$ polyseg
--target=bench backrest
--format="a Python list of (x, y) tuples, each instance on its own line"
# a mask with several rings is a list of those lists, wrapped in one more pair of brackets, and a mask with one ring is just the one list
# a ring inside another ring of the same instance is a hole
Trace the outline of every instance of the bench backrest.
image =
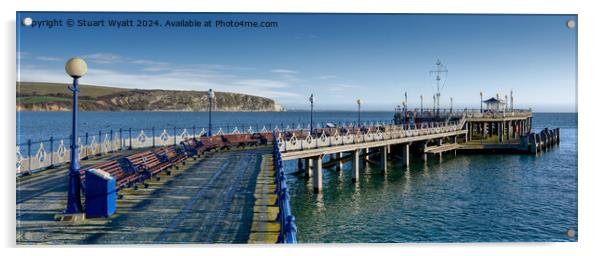
[(89, 169), (101, 169), (101, 170), (110, 174), (117, 180), (119, 180), (124, 177), (128, 175), (117, 161), (113, 160), (112, 161), (104, 162), (90, 167), (86, 169), (82, 169), (80, 172), (80, 178), (82, 181), (85, 180), (85, 171)]
[(227, 142), (234, 143), (246, 142), (250, 142), (254, 141), (251, 137), (251, 135), (249, 134), (231, 134), (227, 135), (222, 135), (223, 140), (226, 140)]
[(156, 154), (163, 155), (167, 156), (168, 159), (172, 159), (176, 157), (177, 157), (178, 154), (174, 146), (167, 146), (155, 150), (155, 152)]
[(132, 165), (136, 168), (142, 167), (143, 168), (151, 168), (161, 164), (161, 162), (155, 154), (151, 151), (146, 151), (138, 153), (126, 157)]

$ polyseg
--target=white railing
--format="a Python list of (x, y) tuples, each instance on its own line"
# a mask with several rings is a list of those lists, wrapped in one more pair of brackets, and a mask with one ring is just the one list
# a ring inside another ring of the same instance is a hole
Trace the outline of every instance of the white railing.
[(363, 143), (395, 139), (407, 137), (413, 137), (434, 134), (439, 134), (462, 130), (464, 124), (464, 120), (459, 121), (443, 123), (422, 123), (419, 127), (413, 126), (405, 126), (406, 129), (400, 125), (387, 125), (370, 127), (361, 132), (355, 132), (350, 129), (334, 129), (334, 134), (327, 134), (327, 130), (323, 130), (319, 133), (315, 135), (311, 135), (301, 132), (290, 132), (286, 133), (278, 132), (276, 138), (280, 152), (286, 152), (311, 149), (351, 144)]
[[(142, 129), (138, 131), (125, 130), (105, 132), (79, 137), (77, 143), (79, 147), (78, 155), (81, 160), (92, 156), (104, 155), (123, 150), (157, 147), (172, 145), (177, 145), (181, 142), (193, 136), (200, 137), (207, 133), (205, 129), (197, 130), (193, 133), (193, 129), (180, 128), (178, 129), (164, 129), (160, 130)], [(57, 139), (52, 139), (40, 141), (21, 143), (16, 146), (16, 171), (17, 175), (29, 174), (34, 171), (41, 170), (60, 165), (70, 162), (71, 147), (70, 146), (71, 142), (69, 138)], [(229, 129), (221, 128), (216, 128), (212, 135), (236, 134), (247, 133), (251, 134), (256, 132), (267, 133), (283, 130), (276, 125), (272, 130), (264, 127), (249, 127), (242, 128), (234, 127)]]

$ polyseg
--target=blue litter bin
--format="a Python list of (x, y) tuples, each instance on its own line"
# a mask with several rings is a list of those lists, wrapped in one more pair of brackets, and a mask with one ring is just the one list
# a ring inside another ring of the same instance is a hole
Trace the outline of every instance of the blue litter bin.
[(86, 186), (85, 197), (86, 199), (85, 204), (86, 217), (108, 217), (115, 213), (116, 209), (116, 186), (115, 179), (110, 174), (99, 169), (90, 169), (86, 171), (85, 186)]

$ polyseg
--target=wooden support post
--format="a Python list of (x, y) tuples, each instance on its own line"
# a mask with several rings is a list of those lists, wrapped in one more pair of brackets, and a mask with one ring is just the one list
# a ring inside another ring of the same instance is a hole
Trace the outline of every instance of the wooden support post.
[(357, 149), (352, 152), (353, 156), (353, 160), (352, 177), (352, 182), (357, 183), (355, 182), (359, 182), (359, 149)]
[[(453, 143), (456, 144), (457, 144), (457, 136), (453, 136)], [(458, 156), (457, 155), (457, 151), (455, 148), (453, 152), (454, 152), (454, 157)]]
[(386, 174), (387, 172), (387, 146), (384, 146), (380, 148), (381, 154), (381, 159), (380, 163), (382, 172)]
[(369, 156), (370, 148), (365, 148), (365, 154), (364, 161), (365, 159), (365, 164), (368, 164)]
[(298, 163), (298, 170), (303, 170), (303, 160), (301, 159), (297, 159)]
[(528, 136), (529, 143), (530, 147), (530, 151), (532, 154), (536, 154), (538, 150), (537, 151), (537, 146), (536, 135), (532, 133), (531, 132)]
[(337, 171), (342, 171), (343, 169), (343, 160), (342, 162), (343, 156), (343, 152), (341, 152), (337, 153), (338, 156)]
[(311, 158), (306, 158), (305, 161), (305, 177), (308, 178), (312, 177), (313, 167), (313, 162)]
[(314, 166), (315, 172), (313, 176), (313, 184), (314, 192), (319, 193), (322, 191), (322, 165), (323, 155), (320, 155), (314, 158)]
[(503, 138), (503, 122), (497, 122), (497, 130), (498, 138), (498, 142), (502, 143), (504, 139)]
[[(438, 145), (441, 146), (443, 145), (443, 139), (441, 138), (440, 137)], [(439, 155), (439, 163), (443, 162), (442, 161), (442, 152), (440, 152)]]
[(423, 146), (423, 161), (426, 162), (428, 161), (428, 156), (426, 152), (426, 147), (427, 149), (428, 142), (425, 142)]
[(509, 121), (504, 123), (504, 128), (506, 128), (506, 140), (509, 141), (510, 139), (510, 123)]
[(409, 149), (410, 144), (408, 143), (404, 144), (402, 144), (402, 154), (403, 166), (409, 166), (409, 159), (410, 147)]

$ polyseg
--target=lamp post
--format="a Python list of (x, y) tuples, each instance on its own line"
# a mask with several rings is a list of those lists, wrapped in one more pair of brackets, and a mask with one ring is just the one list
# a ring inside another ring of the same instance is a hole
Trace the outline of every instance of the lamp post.
[(421, 93), (420, 98), (420, 116), (422, 119), (423, 109), (423, 96)]
[(213, 90), (211, 89), (208, 90), (209, 109), (209, 123), (208, 132), (208, 136), (212, 136), (212, 108), (214, 97), (215, 99), (215, 94)]
[(67, 205), (64, 214), (78, 214), (82, 213), (82, 208), (80, 190), (81, 183), (80, 176), (80, 169), (78, 152), (79, 146), (77, 145), (78, 135), (78, 94), (79, 90), (78, 85), (78, 79), (87, 73), (87, 64), (83, 59), (77, 57), (69, 59), (66, 63), (65, 68), (66, 73), (73, 78), (73, 86), (68, 88), (73, 92), (72, 123), (72, 133), (70, 158), (69, 181)]
[(310, 134), (314, 133), (313, 132), (313, 110), (314, 98), (313, 93), (312, 93), (309, 98), (310, 104)]
[(362, 103), (361, 99), (357, 99), (358, 111), (358, 125), (360, 124), (361, 120), (361, 103)]
[(513, 101), (513, 90), (511, 89), (510, 93), (510, 97), (511, 111), (514, 112)]
[(483, 93), (481, 90), (480, 95), (480, 100), (481, 98), (480, 103), (480, 112), (483, 113)]
[(450, 97), (450, 116), (453, 111), (453, 97)]

